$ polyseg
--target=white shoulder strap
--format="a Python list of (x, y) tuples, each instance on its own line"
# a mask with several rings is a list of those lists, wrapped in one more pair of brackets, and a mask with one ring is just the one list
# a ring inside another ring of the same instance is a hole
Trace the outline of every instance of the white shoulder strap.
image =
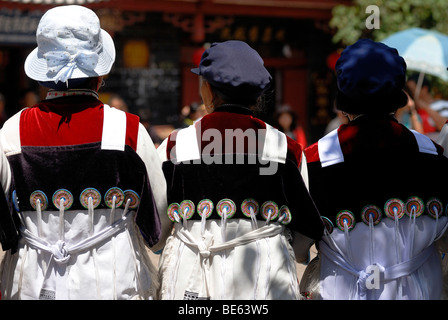
[(318, 152), (322, 167), (327, 167), (339, 163), (344, 162), (344, 156), (340, 144), (338, 134), (338, 129), (335, 129), (323, 137), (318, 141)]
[(176, 157), (175, 157), (178, 162), (193, 160), (197, 160), (201, 158), (198, 144), (197, 140), (197, 136), (196, 132), (197, 132), (195, 125), (193, 124), (186, 128), (179, 130), (176, 137), (176, 143), (175, 147)]
[[(318, 147), (319, 157), (323, 168), (324, 167), (343, 162), (344, 160), (344, 156), (342, 152), (338, 136), (338, 129), (336, 129), (331, 132), (322, 138), (318, 142)], [(437, 155), (437, 150), (434, 144), (430, 138), (414, 130), (411, 130), (415, 137), (419, 148), (419, 152)]]
[(432, 140), (428, 137), (427, 136), (416, 131), (411, 129), (410, 131), (413, 133), (416, 139), (417, 143), (419, 147), (419, 151), (423, 153), (427, 153), (437, 155), (437, 150)]
[(286, 163), (287, 152), (287, 148), (288, 148), (286, 135), (273, 127), (266, 123), (266, 135), (262, 155), (262, 160), (267, 161), (272, 161), (282, 163)]
[[(262, 160), (267, 161), (273, 161), (282, 163), (286, 163), (287, 149), (287, 142), (286, 135), (268, 124), (266, 124), (266, 135), (263, 147), (262, 156)], [(176, 150), (175, 148), (176, 155), (175, 157), (178, 162), (201, 159), (199, 147), (197, 141), (197, 130), (194, 124), (184, 129), (178, 131), (176, 139)]]
[(125, 146), (126, 132), (126, 113), (116, 108), (112, 108), (105, 104), (104, 107), (104, 115), (102, 136), (101, 149), (106, 150), (115, 150), (124, 151)]

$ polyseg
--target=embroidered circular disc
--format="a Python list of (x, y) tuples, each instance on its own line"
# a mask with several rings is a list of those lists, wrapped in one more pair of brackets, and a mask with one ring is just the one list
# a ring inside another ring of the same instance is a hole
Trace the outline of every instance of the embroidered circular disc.
[(254, 199), (252, 198), (248, 198), (243, 201), (241, 205), (241, 210), (244, 215), (249, 218), (251, 217), (251, 208), (253, 211), (255, 216), (257, 215), (259, 210), (259, 206), (258, 202)]
[(277, 218), (278, 216), (279, 211), (278, 207), (276, 203), (272, 201), (267, 201), (265, 202), (264, 202), (261, 208), (261, 213), (263, 218), (267, 220), (268, 218), (269, 216), (271, 221)]
[(219, 201), (216, 207), (217, 212), (220, 217), (222, 217), (222, 216), (225, 211), (227, 219), (228, 218), (232, 218), (236, 211), (236, 206), (234, 202), (230, 199), (223, 199)]
[(426, 210), (429, 215), (434, 218), (436, 218), (440, 217), (443, 213), (443, 208), (442, 203), (439, 199), (435, 198), (431, 198), (427, 201), (426, 206)]
[(406, 213), (409, 216), (411, 216), (411, 214), (415, 215), (415, 217), (419, 217), (424, 211), (424, 204), (422, 200), (418, 197), (410, 197), (406, 202), (406, 207), (405, 205)]
[(60, 209), (60, 202), (63, 198), (64, 201), (63, 206), (64, 206), (64, 210), (67, 210), (72, 206), (74, 198), (70, 191), (69, 191), (65, 189), (60, 189), (56, 191), (55, 192), (52, 197), (52, 201), (54, 205), (57, 209)]
[(46, 209), (48, 206), (48, 199), (44, 192), (39, 190), (37, 190), (33, 192), (30, 197), (30, 203), (34, 210), (35, 209), (36, 211), (37, 205), (37, 200), (40, 200), (41, 209), (42, 211)]
[(362, 219), (365, 224), (369, 225), (370, 218), (372, 218), (374, 226), (375, 225), (376, 225), (381, 221), (382, 215), (380, 208), (374, 205), (366, 205), (362, 210), (361, 215)]
[(88, 199), (92, 197), (92, 200), (93, 208), (97, 208), (100, 205), (101, 201), (101, 195), (99, 191), (97, 189), (93, 188), (85, 188), (80, 195), (80, 200), (81, 204), (84, 208), (88, 209)]
[(140, 202), (140, 198), (138, 194), (134, 191), (130, 189), (124, 191), (124, 204), (125, 206), (129, 198), (130, 200), (129, 209), (135, 209), (139, 206)]
[(198, 203), (197, 210), (198, 214), (202, 217), (203, 213), (205, 213), (205, 218), (209, 218), (211, 215), (213, 211), (214, 207), (214, 205), (212, 201), (208, 199), (203, 199)]
[(345, 231), (345, 225), (347, 225), (348, 231), (352, 230), (354, 228), (355, 224), (355, 218), (352, 212), (347, 210), (341, 210), (336, 216), (336, 223), (338, 227), (341, 231)]
[(395, 220), (395, 213), (397, 214), (397, 218), (400, 219), (404, 216), (405, 212), (405, 207), (404, 202), (397, 198), (392, 198), (387, 201), (384, 207), (384, 211), (387, 216), (392, 219)]
[(193, 202), (189, 200), (184, 200), (180, 203), (179, 208), (179, 213), (181, 218), (185, 217), (187, 220), (192, 218), (191, 217), (194, 215), (195, 210), (195, 206)]
[(292, 217), (291, 213), (289, 209), (286, 205), (284, 205), (280, 208), (279, 217), (280, 219), (282, 216), (286, 216), (285, 217), (281, 222), (281, 224), (287, 225), (288, 224), (292, 221)]
[(176, 216), (180, 217), (179, 212), (179, 204), (177, 203), (172, 203), (168, 206), (167, 210), (167, 214), (169, 218), (172, 222), (176, 222), (175, 216), (178, 215)]
[(334, 226), (331, 220), (328, 218), (324, 216), (321, 216), (321, 218), (325, 227), (325, 228), (328, 232), (330, 234), (333, 232), (334, 228)]
[(115, 208), (119, 207), (123, 204), (124, 200), (124, 194), (122, 190), (120, 188), (116, 187), (112, 187), (105, 193), (104, 197), (104, 201), (107, 207), (112, 208), (113, 206), (113, 200), (115, 196)]

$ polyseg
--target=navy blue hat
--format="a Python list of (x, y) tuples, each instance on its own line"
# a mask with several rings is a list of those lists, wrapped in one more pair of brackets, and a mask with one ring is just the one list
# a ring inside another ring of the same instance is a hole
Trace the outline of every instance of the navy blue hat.
[(361, 39), (354, 44), (346, 48), (342, 53), (335, 66), (337, 80), (338, 90), (336, 98), (336, 106), (339, 110), (354, 114), (375, 113), (389, 113), (406, 105), (408, 100), (407, 96), (403, 90), (406, 79), (406, 64), (403, 58), (399, 55), (397, 50), (379, 42), (375, 42), (369, 39)]
[(257, 98), (268, 88), (272, 77), (264, 66), (264, 63), (260, 55), (245, 42), (236, 40), (230, 40), (219, 43), (213, 43), (202, 55), (199, 67), (191, 69), (192, 72), (203, 77), (207, 81), (227, 96), (242, 95), (247, 98)]

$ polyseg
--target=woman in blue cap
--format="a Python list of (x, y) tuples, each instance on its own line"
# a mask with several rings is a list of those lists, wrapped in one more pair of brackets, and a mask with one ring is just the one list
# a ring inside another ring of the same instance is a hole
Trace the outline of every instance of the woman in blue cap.
[(307, 261), (309, 247), (322, 236), (323, 224), (307, 190), (306, 184), (306, 164), (299, 144), (253, 115), (253, 109), (258, 103), (260, 97), (270, 84), (271, 78), (259, 54), (244, 42), (233, 40), (214, 44), (204, 52), (199, 67), (191, 71), (201, 77), (200, 91), (208, 113), (192, 126), (172, 133), (158, 149), (163, 160), (163, 168), (167, 182), (168, 215), (174, 224), (174, 233), (167, 241), (160, 263), (161, 299), (300, 299), (295, 262)]
[(415, 131), (409, 130), (394, 118), (394, 112), (407, 104), (407, 97), (403, 90), (406, 74), (406, 64), (394, 48), (363, 38), (345, 49), (336, 65), (338, 91), (336, 101), (337, 108), (345, 113), (350, 122), (329, 133), (304, 151), (308, 161), (310, 192), (326, 225), (323, 239), (317, 243), (318, 257), (308, 265), (301, 283), (301, 289), (310, 297), (316, 299), (440, 299), (443, 285), (439, 250), (435, 242), (444, 234), (448, 224), (446, 213), (448, 195), (436, 181), (445, 181), (448, 177), (448, 159), (443, 156), (441, 147), (425, 136)]

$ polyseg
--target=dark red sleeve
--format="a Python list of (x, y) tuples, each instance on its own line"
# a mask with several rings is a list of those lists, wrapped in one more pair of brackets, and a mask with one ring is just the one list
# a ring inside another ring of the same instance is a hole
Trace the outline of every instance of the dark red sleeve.
[(315, 143), (308, 147), (304, 150), (306, 159), (307, 159), (307, 162), (319, 162), (320, 160), (318, 150), (318, 143)]
[(287, 155), (288, 159), (292, 160), (297, 166), (299, 168), (302, 160), (302, 155), (303, 149), (301, 145), (294, 140), (288, 137), (287, 136), (287, 140), (288, 146)]
[(134, 114), (126, 113), (126, 137), (125, 144), (129, 146), (135, 151), (137, 150), (137, 143), (140, 118)]

